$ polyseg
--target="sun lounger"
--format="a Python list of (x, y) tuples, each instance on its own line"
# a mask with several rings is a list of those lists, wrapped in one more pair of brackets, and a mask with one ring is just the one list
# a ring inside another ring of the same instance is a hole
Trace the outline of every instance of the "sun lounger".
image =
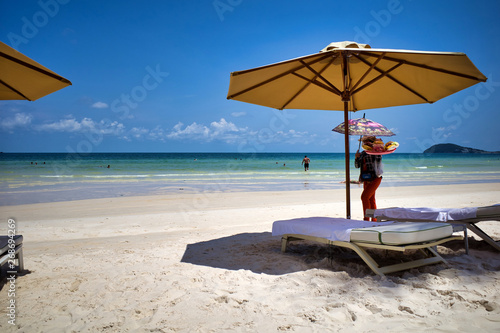
[[(17, 259), (17, 261), (19, 270), (15, 272), (20, 272), (24, 270), (23, 253), (23, 248), (22, 250), (23, 242), (23, 235), (17, 235), (12, 238), (15, 242), (13, 252), (9, 253), (9, 251), (13, 248), (9, 246), (9, 240), (12, 237), (6, 236), (0, 236), (0, 269), (6, 263), (10, 264), (9, 260), (14, 260), (14, 264)], [(14, 271), (14, 267), (9, 267), (6, 271)]]
[(477, 223), (485, 221), (500, 221), (500, 204), (490, 206), (459, 208), (404, 208), (398, 207), (372, 210), (367, 208), (365, 215), (368, 217), (374, 217), (381, 221), (388, 220), (393, 221), (416, 222), (443, 222), (455, 225), (460, 225), (464, 227), (464, 233), (466, 253), (469, 253), (466, 230), (469, 229), (498, 251), (500, 251), (500, 241), (496, 241), (485, 232), (477, 226)]
[[(378, 275), (400, 271), (436, 263), (447, 262), (432, 248), (447, 241), (463, 239), (459, 236), (453, 236), (453, 231), (451, 225), (444, 223), (405, 223), (360, 221), (340, 218), (316, 217), (277, 221), (273, 222), (272, 235), (282, 237), (281, 251), (285, 252), (289, 242), (295, 240), (304, 240), (313, 241), (330, 245), (348, 248), (354, 250), (371, 269)], [(397, 251), (413, 250), (418, 249), (425, 254), (425, 258), (397, 264), (381, 266), (367, 253), (366, 249), (381, 249)]]

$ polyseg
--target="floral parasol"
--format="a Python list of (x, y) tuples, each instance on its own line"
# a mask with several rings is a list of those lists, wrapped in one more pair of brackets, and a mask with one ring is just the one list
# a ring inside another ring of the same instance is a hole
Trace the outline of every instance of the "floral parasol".
[[(395, 134), (391, 131), (381, 124), (365, 118), (361, 118), (357, 119), (352, 119), (348, 121), (349, 127), (349, 135), (357, 135), (362, 136), (366, 135), (381, 136), (394, 136)], [(337, 126), (331, 131), (333, 131), (344, 134), (345, 132), (345, 121)]]

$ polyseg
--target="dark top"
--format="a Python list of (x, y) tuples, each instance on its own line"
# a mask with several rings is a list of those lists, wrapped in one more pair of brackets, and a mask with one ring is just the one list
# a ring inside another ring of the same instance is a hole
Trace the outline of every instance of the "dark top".
[(381, 177), (382, 173), (382, 167), (381, 163), (382, 157), (379, 155), (373, 155), (367, 154), (364, 150), (356, 160), (355, 158), (355, 167), (360, 169), (360, 173), (359, 182), (369, 181)]

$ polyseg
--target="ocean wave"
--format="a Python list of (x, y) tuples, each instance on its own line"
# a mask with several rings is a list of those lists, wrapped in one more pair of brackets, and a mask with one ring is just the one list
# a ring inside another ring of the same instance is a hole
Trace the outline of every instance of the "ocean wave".
[(43, 178), (73, 178), (76, 176), (74, 175), (41, 175), (38, 177)]
[(98, 179), (113, 178), (143, 178), (150, 177), (150, 175), (83, 175), (80, 177), (87, 178), (94, 178)]

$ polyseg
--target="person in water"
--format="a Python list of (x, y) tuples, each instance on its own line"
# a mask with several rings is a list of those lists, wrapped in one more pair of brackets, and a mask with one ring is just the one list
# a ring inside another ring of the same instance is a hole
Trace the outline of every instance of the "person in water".
[(310, 160), (306, 155), (302, 161), (302, 165), (304, 166), (305, 171), (308, 171), (309, 170), (309, 166)]

